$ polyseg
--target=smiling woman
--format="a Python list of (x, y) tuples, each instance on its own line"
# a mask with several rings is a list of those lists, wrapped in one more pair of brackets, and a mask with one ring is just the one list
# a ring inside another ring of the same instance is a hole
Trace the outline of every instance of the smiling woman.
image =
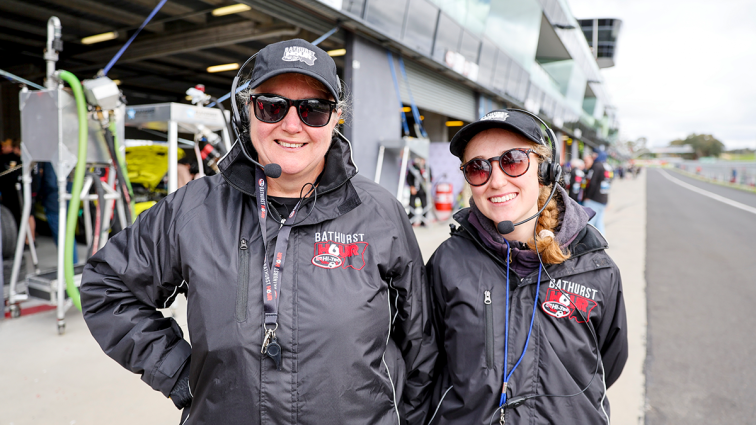
[(499, 417), (499, 423), (557, 423), (568, 417), (571, 423), (596, 424), (609, 422), (606, 388), (618, 378), (627, 357), (626, 321), (619, 270), (604, 251), (607, 245), (600, 233), (588, 224), (589, 212), (570, 198), (558, 182), (558, 164), (549, 160), (556, 149), (549, 149), (536, 116), (522, 110), (497, 110), (462, 128), (451, 141), (450, 151), (464, 163), (460, 167), (472, 189), (471, 207), (454, 214), (459, 225), (433, 255), (427, 266), (434, 303), (432, 310), (445, 364), (440, 366), (432, 397), (432, 414), (429, 424), (486, 424)]
[[(117, 234), (85, 267), (81, 287), (84, 316), (94, 336), (108, 354), (183, 409), (182, 424), (322, 423), (327, 424), (423, 424), (438, 350), (429, 313), (430, 303), (421, 253), (402, 204), (373, 181), (358, 175), (350, 143), (334, 129), (344, 112), (341, 86), (334, 61), (322, 50), (303, 40), (290, 40), (266, 46), (257, 55), (248, 91), (234, 115), (240, 137), (218, 165), (220, 174), (192, 181), (141, 215), (134, 225)], [(190, 346), (172, 318), (166, 318), (156, 309), (168, 307), (178, 294), (187, 295)], [(266, 172), (280, 167), (280, 173)]]

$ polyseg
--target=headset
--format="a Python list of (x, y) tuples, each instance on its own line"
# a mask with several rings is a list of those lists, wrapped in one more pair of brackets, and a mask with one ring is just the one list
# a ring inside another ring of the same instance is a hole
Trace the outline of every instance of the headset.
[(249, 134), (244, 130), (249, 128), (250, 121), (248, 108), (239, 108), (236, 100), (238, 82), (244, 69), (258, 54), (259, 52), (248, 58), (240, 68), (232, 83), (231, 92), (231, 98), (232, 112), (231, 120), (233, 129), (236, 134), (236, 139), (240, 146), (242, 152), (248, 160), (262, 169), (267, 177), (274, 178), (280, 177), (282, 170), (280, 165), (271, 163), (264, 166), (254, 159), (252, 157), (247, 150), (247, 146), (252, 144)]
[(547, 138), (551, 141), (552, 157), (550, 162), (541, 162), (538, 167), (538, 177), (541, 184), (547, 185), (552, 185), (551, 193), (546, 201), (536, 214), (528, 218), (517, 223), (510, 221), (502, 221), (497, 224), (497, 231), (502, 234), (508, 234), (514, 231), (515, 227), (525, 223), (539, 216), (544, 210), (555, 194), (557, 185), (562, 174), (562, 168), (559, 162), (559, 150), (555, 134), (551, 128), (537, 115), (529, 111), (521, 109), (508, 109), (511, 111), (515, 111), (527, 114), (539, 122), (545, 129), (547, 134)]

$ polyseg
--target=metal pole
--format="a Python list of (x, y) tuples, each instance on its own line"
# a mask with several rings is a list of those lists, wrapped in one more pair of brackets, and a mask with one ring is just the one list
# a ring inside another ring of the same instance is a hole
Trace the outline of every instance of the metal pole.
[(230, 140), (230, 134), (229, 134), (226, 126), (222, 126), (224, 127), (221, 129), (222, 133), (222, 137), (224, 145), (226, 148), (226, 152), (230, 152), (232, 144)]
[(170, 120), (168, 128), (168, 149), (169, 147), (168, 156), (168, 192), (173, 194), (177, 189), (177, 163), (178, 159), (177, 154), (177, 138), (178, 140), (177, 131), (177, 121)]
[[(58, 219), (57, 268), (57, 316), (59, 329), (64, 325), (65, 311), (65, 277), (64, 273), (65, 261), (65, 247), (67, 212), (67, 176), (61, 172), (57, 173), (58, 183), (59, 213)], [(58, 170), (63, 170), (63, 167), (58, 167)], [(58, 164), (62, 162), (59, 157)], [(76, 246), (74, 242), (74, 250)]]
[(385, 150), (385, 146), (381, 145), (379, 149), (379, 151), (376, 170), (374, 179), (375, 183), (380, 183), (381, 176), (384, 158)]
[(32, 182), (31, 173), (31, 163), (23, 163), (22, 170), (22, 176), (24, 201), (20, 223), (18, 223), (18, 236), (10, 281), (9, 296), (9, 304), (13, 304), (27, 299), (29, 295), (23, 294), (17, 294), (16, 289), (20, 266), (22, 259), (24, 248), (24, 236), (28, 225), (28, 221), (31, 210), (31, 186)]
[[(397, 193), (397, 198), (404, 206), (402, 193), (405, 184), (407, 167), (409, 156), (410, 151), (409, 146), (405, 146), (402, 151), (402, 160), (400, 170), (399, 183)], [(411, 204), (409, 208), (412, 208)]]
[(59, 18), (53, 16), (48, 19), (47, 26), (47, 39), (46, 48), (44, 52), (44, 58), (46, 62), (46, 74), (45, 87), (49, 89), (54, 89), (56, 85), (53, 78), (53, 74), (55, 73), (55, 65), (58, 59), (58, 47), (62, 47), (61, 37), (62, 33), (62, 28)]

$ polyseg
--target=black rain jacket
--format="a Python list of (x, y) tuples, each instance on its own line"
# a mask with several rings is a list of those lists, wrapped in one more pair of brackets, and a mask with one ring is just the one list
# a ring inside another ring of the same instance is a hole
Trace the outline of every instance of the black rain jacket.
[[(242, 155), (238, 142), (220, 163), (221, 174), (192, 181), (141, 215), (133, 225), (118, 234), (86, 264), (81, 287), (83, 313), (90, 331), (106, 353), (166, 397), (186, 368), (190, 368), (191, 408), (184, 411), (182, 424), (379, 424), (422, 423), (428, 410), (427, 400), (437, 349), (432, 330), (425, 273), (421, 253), (403, 208), (385, 189), (357, 174), (348, 141), (335, 136), (328, 151), (315, 205), (309, 197), (295, 220), (313, 213), (292, 228), (281, 284), (277, 339), (283, 350), (282, 370), (275, 370), (273, 361), (261, 354), (263, 331), (262, 267), (264, 252), (255, 200), (254, 166)], [(168, 307), (179, 293), (186, 294), (190, 346), (176, 322), (156, 309)], [(271, 258), (279, 226), (270, 207), (267, 222)]]
[[(532, 331), (526, 354), (508, 382), (508, 402), (529, 395), (568, 395), (578, 393), (588, 384), (586, 391), (573, 397), (539, 397), (528, 400), (518, 407), (507, 409), (506, 424), (608, 424), (609, 403), (605, 396), (606, 389), (619, 377), (627, 358), (626, 316), (619, 269), (605, 252), (608, 243), (594, 227), (585, 225), (568, 247), (572, 255), (565, 263), (545, 266), (553, 281), (543, 271)], [(486, 247), (473, 226), (467, 220), (470, 210), (466, 208), (453, 216), (462, 225), (452, 230), (452, 236), (438, 248), (427, 265), (440, 351), (428, 422), (433, 425), (452, 424), (480, 425), (499, 424), (499, 404), (503, 380), (506, 286), (506, 261)], [(510, 269), (510, 304), (508, 370), (519, 360), (525, 344), (534, 307), (538, 269), (523, 278)], [(595, 331), (601, 359), (596, 377), (596, 346), (590, 330), (577, 309), (581, 310)]]

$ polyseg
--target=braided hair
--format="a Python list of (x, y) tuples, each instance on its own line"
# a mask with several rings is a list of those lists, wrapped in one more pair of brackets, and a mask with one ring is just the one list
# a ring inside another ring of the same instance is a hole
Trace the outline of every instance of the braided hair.
[[(528, 247), (539, 252), (544, 263), (549, 264), (559, 264), (570, 258), (570, 254), (567, 249), (562, 250), (555, 236), (548, 235), (544, 237), (538, 236), (537, 241), (537, 247), (535, 239), (530, 239), (527, 243)], [(547, 230), (554, 234), (554, 230), (559, 226), (559, 212), (557, 198), (561, 199), (561, 194), (557, 192), (540, 215), (536, 225), (536, 234), (540, 234), (542, 230)], [(540, 186), (538, 201), (538, 209), (542, 208), (550, 194), (554, 184), (559, 183), (552, 183), (551, 185), (547, 185)], [(551, 149), (542, 145), (537, 145), (533, 148), (539, 156), (539, 164), (546, 161), (550, 161), (551, 157)]]

